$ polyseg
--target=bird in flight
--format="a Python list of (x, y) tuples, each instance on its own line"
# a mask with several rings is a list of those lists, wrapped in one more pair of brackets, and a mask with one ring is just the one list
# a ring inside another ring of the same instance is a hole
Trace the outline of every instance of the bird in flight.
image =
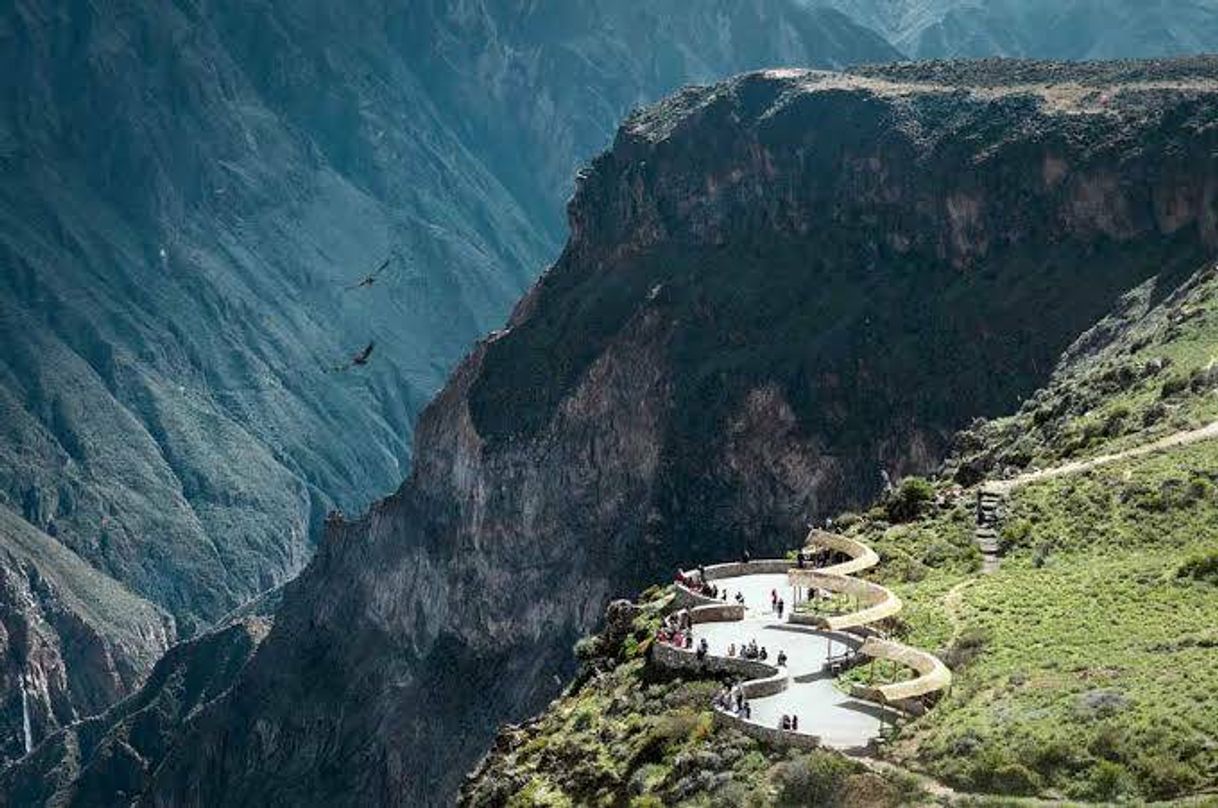
[(361, 367), (367, 365), (374, 349), (374, 342), (370, 341), (366, 346), (351, 357), (347, 362), (333, 366), (329, 372), (344, 372), (355, 367)]
[(350, 291), (372, 287), (377, 281), (379, 277), (392, 264), (392, 256), (386, 258), (379, 266), (356, 282), (347, 286), (346, 289)]

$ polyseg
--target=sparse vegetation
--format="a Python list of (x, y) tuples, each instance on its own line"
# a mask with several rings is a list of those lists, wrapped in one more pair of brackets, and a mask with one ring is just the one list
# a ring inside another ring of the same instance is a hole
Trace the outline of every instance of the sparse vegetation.
[[(1218, 590), (1211, 585), (1218, 568), (1218, 500), (1211, 476), (1218, 467), (1218, 445), (1210, 441), (1020, 488), (1010, 497), (1003, 535), (1008, 555), (997, 574), (978, 578), (962, 591), (956, 614), (948, 614), (944, 594), (969, 573), (958, 563), (927, 564), (935, 541), (961, 541), (960, 514), (967, 500), (928, 512), (922, 519), (899, 527), (865, 522), (852, 532), (920, 570), (916, 582), (909, 583), (907, 572), (886, 580), (906, 599), (908, 642), (938, 648), (956, 676), (952, 691), (925, 717), (906, 726), (892, 751), (897, 759), (926, 769), (959, 789), (992, 793), (1057, 795), (1076, 800), (1171, 799), (1211, 783), (1218, 756), (1207, 739), (1218, 718), (1211, 693), (1218, 692), (1218, 676), (1209, 649), (1218, 643), (1212, 620), (1218, 612)], [(876, 573), (890, 575), (887, 564)]]
[[(910, 779), (872, 774), (859, 764), (833, 752), (790, 753), (769, 749), (740, 733), (716, 727), (708, 705), (721, 684), (718, 680), (670, 678), (649, 670), (644, 659), (625, 651), (637, 637), (630, 633), (618, 648), (605, 635), (579, 643), (586, 665), (582, 685), (555, 703), (535, 724), (503, 730), (489, 765), (463, 793), (462, 804), (473, 806), (665, 806), (816, 806), (851, 805), (895, 806), (916, 802), (921, 793)], [(663, 592), (654, 592), (635, 624), (638, 632), (654, 630), (649, 622), (668, 604)]]

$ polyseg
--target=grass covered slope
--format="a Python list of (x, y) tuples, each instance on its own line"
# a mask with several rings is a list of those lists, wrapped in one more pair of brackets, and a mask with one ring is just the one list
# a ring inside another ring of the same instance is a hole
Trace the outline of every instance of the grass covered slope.
[[(918, 519), (893, 525), (882, 510), (846, 519), (851, 531), (900, 564), (881, 564), (910, 609), (905, 617), (912, 642), (941, 649), (957, 675), (952, 691), (926, 718), (909, 726), (891, 751), (895, 758), (966, 790), (1085, 799), (1166, 799), (1213, 789), (1218, 778), (1215, 647), (1218, 607), (1218, 440), (1205, 440), (1016, 486), (1009, 493), (1000, 536), (1006, 557), (996, 574), (981, 577), (972, 545), (973, 494), (938, 483), (939, 506), (927, 503)], [(961, 436), (967, 452), (947, 469), (980, 468), (1051, 467), (1076, 459), (1119, 453), (1218, 418), (1218, 274), (1211, 268), (1197, 274), (1154, 307), (1149, 283), (1127, 298), (1124, 311), (1104, 320), (1075, 343), (1051, 383), (1013, 416), (980, 426)]]
[(1218, 563), (1218, 442), (1208, 441), (1018, 488), (1010, 496), (1003, 534), (1007, 557), (994, 575), (979, 575), (969, 540), (970, 501), (967, 496), (903, 526), (864, 516), (851, 531), (875, 542), (882, 555), (905, 562), (897, 580), (889, 581), (905, 600), (907, 641), (937, 649), (955, 672), (953, 690), (924, 718), (906, 726), (890, 753), (896, 761), (923, 770), (961, 790), (1091, 800), (1173, 798), (1214, 786), (1217, 675), (1212, 664), (1218, 599), (1212, 571)]

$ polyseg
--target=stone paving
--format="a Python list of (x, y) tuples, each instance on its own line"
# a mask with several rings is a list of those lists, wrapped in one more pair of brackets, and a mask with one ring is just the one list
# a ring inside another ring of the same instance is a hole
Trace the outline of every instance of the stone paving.
[[(777, 591), (790, 609), (794, 602), (794, 593), (786, 574), (761, 574), (717, 579), (715, 585), (728, 591), (728, 602), (733, 603), (737, 592), (744, 593), (746, 612), (744, 621), (703, 623), (693, 626), (694, 642), (706, 637), (711, 654), (725, 656), (730, 644), (735, 643), (737, 647), (754, 639), (769, 652), (768, 664), (774, 664), (780, 649), (788, 655), (787, 668), (791, 678), (787, 689), (776, 695), (751, 699), (752, 722), (778, 728), (782, 714), (798, 715), (800, 732), (820, 736), (823, 745), (839, 749), (860, 749), (880, 735), (882, 708), (843, 693), (835, 686), (833, 677), (823, 670), (831, 641), (824, 633), (786, 623), (770, 610), (771, 591)], [(836, 655), (843, 651), (842, 642), (834, 642)]]

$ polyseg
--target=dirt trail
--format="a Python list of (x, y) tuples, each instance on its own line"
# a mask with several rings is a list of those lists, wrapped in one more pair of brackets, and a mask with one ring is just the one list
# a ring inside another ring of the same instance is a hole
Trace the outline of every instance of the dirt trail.
[(963, 631), (963, 624), (960, 613), (963, 602), (964, 591), (978, 581), (977, 577), (970, 577), (956, 584), (943, 596), (942, 603), (952, 625), (952, 634), (948, 644), (949, 646), (955, 643)]
[(1016, 488), (1030, 483), (1080, 472), (1128, 458), (1141, 456), (1162, 450), (1218, 438), (1218, 422), (1213, 422), (1203, 427), (1171, 434), (1156, 441), (1119, 452), (1103, 455), (1021, 475), (1011, 479), (986, 482), (983, 487), (1006, 495)]

